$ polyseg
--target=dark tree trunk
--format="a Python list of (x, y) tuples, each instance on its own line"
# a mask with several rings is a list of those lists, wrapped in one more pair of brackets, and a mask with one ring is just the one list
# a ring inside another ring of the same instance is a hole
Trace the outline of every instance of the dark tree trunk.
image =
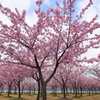
[(88, 89), (89, 91), (89, 96), (90, 94), (90, 88)]
[(63, 89), (63, 97), (66, 98), (66, 89), (64, 84)]
[(11, 90), (11, 86), (8, 86), (8, 98), (10, 96)]
[(39, 100), (40, 96), (40, 81), (38, 81), (38, 89), (37, 100)]
[(78, 93), (77, 92), (77, 87), (75, 90), (75, 94), (76, 98)]
[(81, 92), (81, 97), (82, 95), (83, 88), (80, 88)]
[(43, 91), (42, 94), (42, 100), (47, 100), (46, 95), (47, 95), (46, 92), (46, 85), (47, 84), (43, 83), (42, 90)]
[(18, 82), (18, 98), (21, 98), (20, 86), (20, 82)]

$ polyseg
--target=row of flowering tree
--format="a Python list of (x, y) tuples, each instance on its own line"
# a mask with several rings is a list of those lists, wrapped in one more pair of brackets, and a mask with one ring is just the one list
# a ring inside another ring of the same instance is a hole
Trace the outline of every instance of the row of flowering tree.
[[(100, 86), (100, 84), (98, 78), (90, 77), (86, 75), (86, 67), (84, 70), (81, 65), (81, 67), (77, 65), (79, 67), (75, 67), (75, 64), (67, 64), (67, 66), (63, 66), (59, 67), (59, 68), (54, 76), (50, 81), (48, 84), (48, 88), (53, 91), (54, 94), (57, 95), (57, 91), (58, 87), (61, 93), (62, 93), (64, 98), (66, 98), (67, 93), (68, 95), (68, 90), (73, 90), (72, 93), (75, 93), (76, 98), (78, 94), (81, 94), (82, 97), (83, 92), (87, 93), (88, 92), (90, 96), (90, 93), (94, 93), (95, 90), (95, 93), (98, 93)], [(33, 73), (32, 69), (25, 67), (25, 68), (21, 66), (20, 65), (20, 69), (19, 66), (5, 65), (7, 66), (1, 66), (0, 69), (0, 75), (2, 83), (3, 89), (8, 89), (8, 95), (9, 97), (12, 89), (15, 94), (19, 93), (18, 94), (18, 97), (21, 97), (21, 93), (23, 95), (25, 89), (29, 94), (32, 92), (34, 92), (35, 95), (35, 93), (38, 88), (38, 93), (37, 97), (39, 100), (39, 98), (42, 94), (40, 95), (40, 91), (42, 93), (42, 87), (43, 86), (39, 85), (41, 87), (37, 87), (38, 85), (35, 77), (36, 73), (33, 74), (32, 71)], [(49, 73), (45, 73), (45, 76), (49, 75), (47, 74)], [(1, 90), (2, 88), (2, 87), (0, 88)], [(17, 91), (18, 89), (18, 93)]]
[[(30, 26), (25, 22), (26, 11), (23, 11), (21, 15), (17, 9), (16, 7), (15, 12), (13, 12), (8, 8), (2, 6), (4, 5), (0, 4), (0, 12), (3, 14), (10, 20), (11, 24), (9, 25), (6, 24), (1, 21), (0, 22), (0, 56), (3, 64), (13, 64), (18, 66), (30, 67), (34, 69), (36, 75), (35, 79), (41, 84), (42, 94), (42, 100), (46, 100), (46, 88), (47, 84), (52, 78), (55, 74), (57, 70), (60, 66), (65, 65), (72, 62), (75, 62), (78, 57), (82, 54), (87, 52), (87, 50), (91, 47), (98, 48), (98, 44), (100, 40), (100, 35), (94, 33), (94, 30), (100, 28), (100, 24), (96, 22), (95, 22), (98, 16), (97, 15), (89, 22), (85, 21), (82, 21), (82, 17), (87, 9), (93, 4), (92, 0), (90, 0), (89, 4), (87, 4), (85, 8), (83, 8), (81, 12), (77, 15), (75, 15), (75, 9), (74, 5), (76, 0), (62, 0), (62, 4), (56, 3), (56, 4), (55, 8), (50, 8), (45, 11), (42, 10), (41, 6), (44, 2), (41, 0), (37, 0), (36, 3), (38, 7), (37, 11), (36, 9), (35, 11), (37, 15), (38, 19), (37, 23), (32, 26)], [(84, 41), (88, 41), (88, 45), (84, 45)], [(17, 80), (16, 82), (17, 86), (19, 83)], [(43, 74), (48, 72), (48, 75)], [(39, 100), (39, 96), (38, 99), (36, 100)]]
[(27, 77), (29, 73), (27, 69), (28, 68), (24, 68), (21, 66), (7, 65), (3, 66), (1, 66), (0, 69), (0, 76), (3, 78), (1, 78), (3, 82), (3, 86), (5, 84), (7, 89), (8, 86), (8, 96), (9, 96), (12, 88), (12, 86), (14, 90), (18, 89), (18, 94), (19, 92), (18, 96), (20, 99), (21, 95), (21, 82)]
[(91, 76), (91, 77), (87, 75), (90, 75), (86, 72), (88, 71), (86, 66), (86, 69), (84, 66), (84, 69), (82, 65), (80, 68), (77, 64), (77, 66), (70, 64), (71, 65), (66, 64), (68, 65), (66, 66), (61, 67), (61, 69), (57, 70), (57, 72), (53, 78), (49, 83), (49, 87), (50, 85), (51, 89), (56, 90), (55, 92), (54, 90), (55, 95), (57, 91), (57, 87), (58, 89), (59, 87), (62, 94), (63, 92), (63, 97), (66, 98), (67, 93), (68, 95), (69, 90), (72, 90), (71, 93), (75, 93), (76, 98), (79, 93), (82, 97), (83, 92), (86, 93), (88, 92), (90, 96), (90, 94), (91, 92), (95, 90), (96, 90), (96, 94), (98, 89), (99, 92), (99, 86), (100, 84), (98, 79)]

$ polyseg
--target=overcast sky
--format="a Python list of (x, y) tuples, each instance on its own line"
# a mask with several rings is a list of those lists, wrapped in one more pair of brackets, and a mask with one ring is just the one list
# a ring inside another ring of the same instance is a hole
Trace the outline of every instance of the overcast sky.
[[(10, 8), (13, 12), (16, 7), (21, 13), (24, 8), (27, 12), (27, 16), (26, 18), (29, 24), (32, 25), (34, 21), (35, 23), (36, 21), (36, 14), (34, 13), (34, 9), (36, 9), (36, 3), (35, 5), (36, 0), (0, 0), (0, 3), (5, 7), (6, 7)], [(84, 19), (90, 21), (96, 14), (100, 14), (100, 0), (93, 0), (94, 3), (93, 6), (90, 7), (86, 13), (84, 17)], [(44, 6), (43, 4), (42, 8), (46, 9), (50, 7), (54, 7), (56, 2), (57, 2), (57, 1), (61, 3), (62, 0), (44, 0)], [(75, 7), (76, 5), (76, 8), (77, 12), (78, 12), (88, 4), (89, 0), (75, 0), (77, 1)], [(2, 18), (4, 17), (0, 16), (0, 20), (3, 20)], [(5, 19), (4, 20), (4, 22), (6, 22)]]
[[(35, 1), (37, 0), (0, 0), (0, 3), (5, 7), (6, 7), (10, 8), (13, 12), (16, 7), (19, 11), (20, 12), (25, 9), (27, 12), (26, 20), (28, 24), (32, 26), (34, 22), (35, 24), (37, 20), (37, 19), (36, 15), (34, 11), (35, 8), (36, 10), (36, 6)], [(87, 10), (83, 18), (83, 19), (89, 21), (97, 14), (99, 15), (98, 22), (100, 22), (100, 0), (93, 0), (93, 4), (88, 10), (88, 12)], [(77, 1), (75, 5), (75, 7), (77, 11), (77, 13), (88, 4), (89, 0), (75, 0)], [(54, 7), (56, 2), (59, 1), (61, 3), (62, 0), (44, 0), (44, 5), (42, 7), (44, 10), (50, 7)], [(92, 48), (91, 53), (87, 53), (87, 56), (91, 58), (93, 56), (97, 56), (97, 55), (100, 50), (93, 50)], [(4, 17), (0, 12), (0, 20), (1, 20), (5, 23), (9, 24), (10, 22), (5, 18), (7, 17)], [(95, 31), (98, 32), (100, 31)]]

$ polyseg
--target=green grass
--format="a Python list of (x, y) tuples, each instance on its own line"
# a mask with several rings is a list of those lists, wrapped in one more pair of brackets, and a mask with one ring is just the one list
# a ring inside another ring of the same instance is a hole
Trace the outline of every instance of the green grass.
[[(78, 93), (78, 97), (74, 97), (76, 96), (73, 94), (69, 94), (65, 97), (67, 98), (63, 98), (63, 95), (62, 94), (58, 94), (56, 95), (52, 93), (49, 93), (47, 96), (47, 100), (100, 100), (100, 94), (94, 94), (89, 96), (88, 94), (83, 94), (83, 96), (80, 96)], [(3, 93), (1, 94), (0, 95), (0, 100), (36, 100), (36, 96), (38, 95), (34, 95), (32, 92), (30, 95), (25, 93), (26, 94), (21, 95), (21, 98), (18, 98), (18, 94), (16, 94), (16, 95), (12, 93), (12, 95), (11, 93), (9, 98), (7, 95), (7, 93)], [(40, 100), (42, 100), (41, 98)]]

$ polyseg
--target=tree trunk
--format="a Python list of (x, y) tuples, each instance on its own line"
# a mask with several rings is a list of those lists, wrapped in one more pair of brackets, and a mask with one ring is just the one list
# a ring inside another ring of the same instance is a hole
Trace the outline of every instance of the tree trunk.
[(18, 98), (21, 98), (20, 87), (20, 82), (18, 82)]
[(46, 84), (44, 83), (42, 87), (42, 92), (43, 90), (42, 95), (42, 100), (47, 100), (46, 95), (47, 95), (46, 92)]
[(63, 88), (63, 97), (66, 98), (66, 89), (64, 85)]
[(38, 83), (38, 89), (37, 100), (39, 100), (40, 96), (40, 80)]
[(10, 96), (11, 86), (8, 86), (8, 98)]
[(90, 94), (90, 88), (88, 89), (89, 91), (89, 96)]
[(81, 97), (82, 95), (83, 88), (80, 88), (81, 92)]
[(75, 91), (75, 95), (77, 98), (77, 88), (75, 89), (76, 93)]

